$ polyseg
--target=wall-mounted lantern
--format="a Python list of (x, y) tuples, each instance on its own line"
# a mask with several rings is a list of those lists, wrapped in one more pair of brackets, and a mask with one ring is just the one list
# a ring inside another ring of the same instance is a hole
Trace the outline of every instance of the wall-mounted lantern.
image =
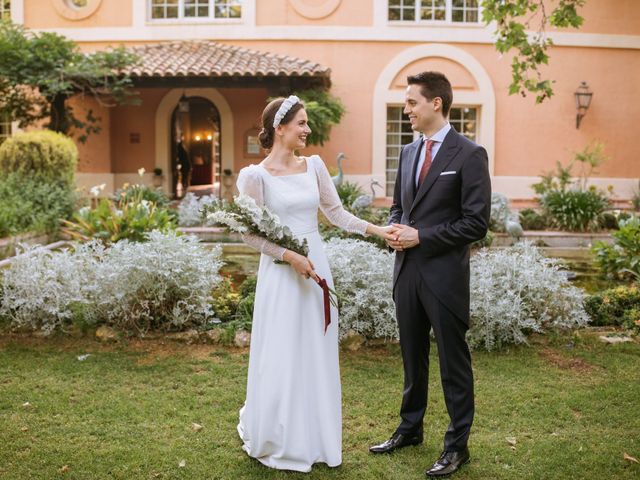
[(586, 114), (591, 102), (593, 94), (589, 89), (587, 84), (584, 80), (578, 88), (574, 93), (576, 104), (577, 113), (576, 120), (576, 127), (578, 130), (582, 119)]

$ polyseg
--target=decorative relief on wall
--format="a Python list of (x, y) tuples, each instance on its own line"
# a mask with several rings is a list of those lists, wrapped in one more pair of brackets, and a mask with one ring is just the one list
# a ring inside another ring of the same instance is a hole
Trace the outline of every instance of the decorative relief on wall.
[(289, 0), (290, 4), (297, 13), (306, 18), (315, 20), (325, 18), (334, 12), (341, 3), (341, 0)]
[(52, 3), (59, 15), (69, 20), (82, 20), (92, 15), (98, 9), (102, 2), (102, 0), (52, 0)]

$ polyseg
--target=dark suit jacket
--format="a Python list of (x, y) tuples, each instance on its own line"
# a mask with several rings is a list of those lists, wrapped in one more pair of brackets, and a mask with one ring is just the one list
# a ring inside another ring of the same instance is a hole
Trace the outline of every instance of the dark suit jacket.
[[(423, 279), (429, 289), (446, 307), (465, 323), (469, 324), (469, 268), (470, 244), (485, 237), (488, 229), (491, 201), (491, 188), (487, 154), (485, 149), (464, 137), (451, 128), (439, 149), (424, 181), (416, 193), (415, 186), (416, 167), (424, 144), (421, 138), (405, 146), (401, 150), (389, 223), (401, 223), (418, 229), (420, 242), (417, 247), (396, 253), (394, 273), (394, 292), (397, 279), (405, 261), (417, 262)], [(452, 172), (456, 174), (441, 175), (441, 172)]]

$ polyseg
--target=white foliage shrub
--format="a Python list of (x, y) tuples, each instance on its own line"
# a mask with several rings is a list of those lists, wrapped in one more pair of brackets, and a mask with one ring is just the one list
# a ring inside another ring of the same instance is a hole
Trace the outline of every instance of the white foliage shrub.
[(178, 205), (178, 225), (182, 227), (191, 227), (203, 225), (202, 211), (205, 206), (211, 205), (217, 203), (218, 199), (214, 196), (207, 195), (199, 197), (190, 192), (189, 191)]
[(472, 347), (480, 347), (489, 350), (508, 344), (517, 344), (526, 343), (528, 334), (532, 332), (544, 333), (549, 330), (574, 328), (586, 325), (589, 320), (583, 306), (584, 294), (580, 289), (571, 285), (555, 260), (544, 257), (538, 248), (529, 243), (519, 243), (512, 247), (503, 249), (482, 249), (471, 257), (471, 319), (472, 325), (467, 335), (467, 339)]
[(95, 325), (106, 324), (129, 330), (145, 330), (149, 328), (177, 329), (200, 324), (212, 319), (214, 315), (210, 305), (212, 291), (221, 278), (218, 273), (221, 264), (219, 247), (208, 251), (195, 237), (155, 231), (148, 234), (148, 243), (122, 241), (105, 248), (96, 241), (78, 245), (76, 249), (57, 252), (25, 250), (26, 254), (16, 259), (4, 273), (0, 286), (0, 314), (9, 317), (12, 325), (40, 329), (48, 333), (68, 323), (72, 318), (80, 316), (84, 322)]
[(87, 284), (96, 281), (95, 274), (98, 261), (91, 250), (103, 248), (99, 243), (80, 245), (75, 252), (68, 250), (54, 252), (33, 246), (19, 245), (17, 255), (9, 268), (3, 269), (0, 287), (0, 315), (8, 317), (13, 327), (41, 329), (47, 334), (60, 327), (72, 317), (72, 306), (84, 304), (84, 292)]
[(395, 316), (395, 307), (392, 297), (392, 289), (394, 256), (371, 243), (359, 240), (332, 238), (325, 245), (337, 293), (342, 299), (340, 310), (340, 337), (344, 336), (350, 330), (357, 332), (366, 338), (399, 338)]

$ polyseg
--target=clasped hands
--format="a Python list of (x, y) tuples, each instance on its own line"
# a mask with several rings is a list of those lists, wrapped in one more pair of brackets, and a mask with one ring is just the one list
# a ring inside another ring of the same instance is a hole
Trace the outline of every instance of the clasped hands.
[[(402, 251), (414, 247), (419, 244), (418, 230), (406, 225), (398, 224), (394, 224), (383, 227), (369, 224), (366, 231), (367, 234), (375, 235), (385, 240), (389, 247), (397, 251)], [(320, 278), (315, 271), (313, 263), (306, 257), (289, 250), (284, 253), (283, 260), (291, 265), (297, 273), (306, 279), (312, 278), (314, 281), (319, 282)]]
[(387, 234), (383, 237), (389, 247), (397, 251), (407, 250), (416, 246), (420, 243), (418, 230), (412, 227), (405, 225), (395, 223), (386, 227), (382, 227)]

